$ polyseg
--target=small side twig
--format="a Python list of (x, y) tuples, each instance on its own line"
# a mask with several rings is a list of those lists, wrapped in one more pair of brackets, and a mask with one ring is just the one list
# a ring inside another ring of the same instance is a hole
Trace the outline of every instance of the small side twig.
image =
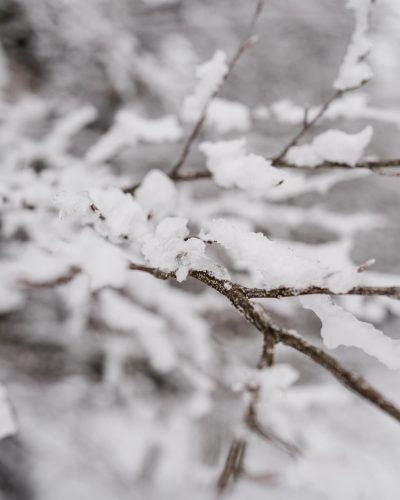
[(299, 141), (308, 130), (312, 127), (320, 120), (331, 105), (335, 101), (343, 96), (345, 94), (357, 90), (367, 83), (366, 81), (354, 87), (350, 87), (342, 90), (338, 90), (321, 106), (319, 110), (313, 118), (309, 120), (308, 114), (308, 110), (306, 109), (305, 115), (301, 129), (298, 132), (284, 147), (273, 159), (273, 164), (277, 163), (285, 157), (290, 148), (298, 144)]
[(237, 479), (240, 475), (243, 468), (243, 462), (245, 454), (246, 442), (242, 439), (234, 439), (231, 444), (227, 457), (225, 461), (223, 469), (218, 479), (217, 484), (217, 492), (221, 494), (225, 491), (229, 484), (232, 479)]

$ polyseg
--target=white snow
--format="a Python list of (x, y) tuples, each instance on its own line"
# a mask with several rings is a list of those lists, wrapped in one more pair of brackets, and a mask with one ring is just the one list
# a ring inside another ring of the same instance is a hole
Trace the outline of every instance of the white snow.
[(236, 187), (247, 191), (255, 195), (265, 195), (270, 190), (284, 182), (289, 177), (288, 173), (273, 167), (271, 162), (258, 155), (246, 153), (246, 142), (244, 138), (227, 141), (221, 141), (213, 143), (209, 142), (202, 143), (199, 147), (200, 151), (205, 154), (207, 161), (207, 167), (212, 174), (215, 181), (218, 185), (227, 188), (232, 188)]
[(92, 201), (87, 191), (64, 191), (64, 190), (57, 193), (54, 199), (54, 204), (58, 210), (60, 218), (68, 217), (77, 214), (83, 216), (87, 214)]
[(14, 273), (10, 269), (8, 263), (2, 262), (0, 265), (0, 273), (1, 277), (0, 284), (0, 314), (4, 313), (8, 313), (18, 309), (23, 306), (25, 302), (25, 298), (21, 290), (17, 287), (15, 278)]
[(94, 291), (107, 286), (116, 287), (122, 287), (126, 282), (128, 260), (122, 251), (118, 246), (112, 244), (97, 234), (91, 228), (83, 228), (76, 237), (69, 242), (65, 242), (59, 241), (54, 244), (54, 250), (67, 259), (70, 263), (75, 265), (81, 269), (89, 278), (90, 289)]
[(182, 119), (187, 122), (196, 122), (207, 105), (209, 101), (218, 90), (223, 82), (228, 71), (227, 58), (225, 53), (219, 50), (214, 55), (210, 60), (197, 67), (196, 76), (198, 81), (193, 93), (186, 97), (182, 105), (181, 114)]
[(354, 88), (371, 79), (373, 75), (371, 68), (364, 60), (368, 54), (371, 48), (371, 44), (367, 36), (369, 25), (369, 17), (373, 0), (348, 0), (347, 7), (353, 10), (355, 18), (355, 27), (353, 35), (337, 77), (334, 83), (334, 89), (343, 90)]
[[(272, 116), (279, 121), (284, 123), (295, 124), (300, 123), (304, 120), (305, 114), (305, 109), (302, 107), (294, 104), (291, 100), (287, 99), (282, 99), (273, 103), (270, 108)], [(308, 114), (309, 118), (312, 117)]]
[(292, 386), (299, 378), (299, 374), (291, 365), (284, 363), (279, 363), (265, 369), (257, 371), (255, 375), (257, 380), (260, 384), (264, 398), (268, 398), (274, 392), (280, 392)]
[(317, 153), (312, 143), (298, 146), (292, 146), (287, 153), (285, 158), (287, 161), (289, 163), (297, 166), (314, 167), (321, 163), (323, 160)]
[(130, 194), (124, 193), (119, 188), (109, 188), (107, 189), (91, 189), (89, 193), (93, 203), (105, 220), (96, 218), (96, 228), (99, 233), (109, 236), (112, 239), (119, 239), (123, 237), (140, 240), (148, 230), (147, 217), (145, 212)]
[(155, 369), (164, 372), (170, 371), (175, 366), (176, 360), (176, 355), (175, 350), (168, 337), (167, 332), (168, 331), (166, 323), (158, 316), (148, 311), (134, 303), (126, 297), (110, 289), (101, 291), (100, 298), (100, 315), (109, 327), (125, 332), (134, 332), (140, 339), (140, 341)]
[(268, 289), (284, 286), (298, 288), (313, 284), (322, 285), (324, 278), (329, 272), (329, 268), (325, 267), (315, 260), (299, 257), (290, 247), (278, 242), (271, 241), (264, 234), (251, 232), (229, 221), (221, 219), (215, 219), (202, 230), (200, 237), (205, 240), (216, 241), (225, 248), (233, 259), (237, 268), (245, 269)]
[(316, 137), (313, 141), (313, 146), (316, 153), (324, 160), (331, 162), (335, 162), (344, 163), (353, 166), (361, 159), (365, 148), (369, 143), (372, 137), (373, 131), (372, 126), (367, 126), (361, 132), (354, 134), (350, 134), (337, 130), (330, 130)]
[(154, 119), (144, 118), (132, 110), (128, 109), (121, 109), (117, 114), (113, 125), (108, 132), (99, 139), (87, 152), (86, 157), (89, 163), (99, 163), (107, 161), (116, 155), (122, 148), (133, 146), (140, 142), (155, 144), (153, 143), (173, 142), (179, 140), (182, 135), (182, 130), (176, 117), (172, 115), (168, 115)]
[(287, 161), (298, 166), (305, 166), (314, 167), (324, 161), (342, 163), (351, 166), (356, 165), (362, 157), (365, 149), (371, 140), (373, 132), (372, 126), (366, 126), (363, 130), (354, 134), (350, 134), (335, 129), (327, 131), (315, 137), (312, 143), (300, 146), (295, 146), (290, 149), (286, 156)]
[(366, 353), (376, 358), (387, 366), (392, 369), (400, 369), (400, 340), (391, 339), (385, 335), (371, 324), (359, 320), (349, 312), (336, 305), (329, 296), (318, 296), (305, 296), (300, 298), (301, 303), (304, 307), (313, 311), (320, 319), (322, 323), (321, 334), (325, 345), (330, 349), (336, 348), (341, 345), (356, 347), (361, 349)]
[(84, 128), (95, 120), (97, 116), (97, 110), (92, 106), (88, 105), (78, 109), (74, 110), (65, 116), (61, 117), (43, 142), (41, 146), (43, 150), (54, 155), (65, 153), (70, 145), (71, 139)]
[(0, 440), (17, 432), (17, 425), (8, 397), (7, 392), (4, 386), (0, 383)]
[(154, 233), (146, 238), (142, 248), (142, 252), (146, 260), (150, 265), (162, 270), (176, 272), (176, 277), (179, 282), (185, 279), (190, 269), (201, 269), (205, 268), (207, 261), (205, 254), (205, 246), (204, 242), (196, 238), (187, 238), (189, 231), (187, 227), (188, 220), (180, 217), (168, 217), (158, 224)]
[(206, 125), (214, 128), (217, 133), (222, 134), (226, 134), (232, 132), (245, 132), (249, 130), (251, 126), (251, 115), (248, 107), (243, 104), (238, 102), (216, 97), (211, 101), (207, 111)]
[(168, 215), (172, 215), (176, 207), (177, 197), (177, 191), (173, 182), (166, 174), (159, 170), (152, 170), (147, 173), (135, 193), (135, 199), (146, 212), (149, 216), (161, 219)]

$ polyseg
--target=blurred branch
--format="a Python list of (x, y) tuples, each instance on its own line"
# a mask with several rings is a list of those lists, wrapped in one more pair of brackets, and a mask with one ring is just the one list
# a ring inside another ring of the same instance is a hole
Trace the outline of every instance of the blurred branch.
[(223, 469), (218, 479), (217, 484), (217, 489), (218, 493), (222, 494), (226, 489), (231, 479), (237, 480), (243, 470), (243, 462), (245, 453), (246, 445), (245, 439), (235, 438), (232, 442), (226, 459), (224, 465)]
[[(371, 386), (361, 377), (344, 368), (339, 362), (319, 348), (311, 344), (301, 337), (275, 325), (251, 302), (251, 298), (276, 298), (321, 293), (335, 295), (381, 295), (399, 297), (399, 287), (356, 287), (343, 294), (333, 294), (329, 289), (317, 287), (310, 287), (299, 290), (283, 287), (269, 291), (261, 289), (243, 287), (228, 280), (218, 279), (206, 271), (198, 271), (192, 270), (189, 275), (225, 296), (247, 321), (262, 333), (264, 337), (263, 357), (260, 367), (271, 365), (273, 358), (273, 346), (280, 343), (290, 347), (300, 352), (331, 373), (338, 381), (357, 394), (400, 422), (400, 409)], [(175, 272), (165, 272), (149, 266), (129, 263), (129, 269), (145, 272), (159, 279), (175, 278)], [(60, 277), (51, 282), (37, 283), (24, 281), (25, 285), (35, 288), (41, 288), (63, 284), (75, 277), (70, 274), (68, 276)], [(78, 274), (79, 270), (75, 269), (73, 275)]]
[[(244, 295), (247, 299), (264, 298), (284, 298), (318, 294), (337, 296), (357, 295), (358, 296), (384, 296), (396, 299), (400, 299), (400, 287), (396, 286), (356, 286), (345, 292), (335, 292), (326, 287), (312, 286), (301, 288), (281, 287), (270, 289), (248, 287), (228, 280), (218, 280), (225, 286), (233, 291), (237, 291)], [(22, 286), (39, 289), (46, 288), (52, 288), (66, 284), (73, 280), (82, 270), (79, 267), (73, 266), (63, 275), (58, 276), (51, 280), (40, 281), (36, 281), (24, 279), (19, 282)], [(136, 264), (131, 261), (128, 265), (129, 269), (148, 273), (159, 279), (165, 280), (175, 278), (175, 272), (167, 272), (142, 264)], [(205, 271), (190, 271), (188, 275), (193, 276), (198, 273), (209, 274)]]
[[(222, 494), (228, 486), (231, 480), (236, 481), (244, 471), (244, 458), (247, 442), (243, 437), (236, 437), (232, 442), (230, 449), (225, 461), (224, 466), (217, 482), (217, 491)], [(243, 423), (248, 429), (263, 438), (281, 446), (282, 444), (279, 439), (275, 440), (275, 434), (265, 432), (259, 424), (257, 413), (257, 405), (260, 394), (260, 386), (245, 387), (249, 394), (250, 399), (243, 417)], [(274, 359), (274, 350), (276, 342), (274, 337), (264, 332), (264, 340), (261, 358), (258, 365), (259, 370), (265, 369), (273, 365)]]
[(280, 152), (273, 158), (273, 162), (277, 162), (283, 159), (291, 147), (297, 145), (299, 141), (307, 131), (311, 128), (321, 119), (332, 103), (339, 99), (344, 95), (348, 93), (359, 89), (369, 81), (367, 80), (356, 86), (341, 90), (337, 90), (320, 108), (317, 114), (310, 120), (308, 118), (308, 110), (306, 109), (302, 127), (299, 131)]
[[(351, 166), (345, 163), (333, 162), (324, 162), (312, 167), (303, 167), (293, 164), (287, 162), (282, 159), (272, 159), (272, 165), (278, 168), (296, 169), (300, 171), (306, 170), (309, 172), (316, 170), (336, 168), (352, 170), (353, 169), (365, 169), (375, 171), (379, 169), (392, 168), (400, 168), (400, 159), (395, 159), (372, 161), (365, 161), (354, 164), (356, 165)], [(208, 179), (212, 177), (211, 171), (205, 170), (193, 170), (182, 174), (178, 172), (173, 178), (173, 180), (181, 182), (188, 182), (203, 179)], [(395, 177), (400, 176), (400, 173), (395, 173), (387, 174), (379, 172), (380, 175), (392, 176)]]
[(52, 279), (47, 280), (43, 281), (37, 281), (26, 279), (20, 280), (19, 284), (25, 287), (37, 289), (44, 289), (53, 288), (64, 285), (68, 283), (74, 279), (77, 275), (81, 273), (81, 269), (77, 266), (73, 266), (63, 275), (61, 275)]
[(256, 7), (253, 16), (244, 36), (228, 65), (228, 69), (223, 79), (222, 83), (208, 98), (199, 117), (192, 130), (185, 142), (183, 148), (177, 161), (169, 173), (171, 179), (176, 179), (180, 169), (183, 165), (189, 154), (193, 144), (201, 131), (203, 127), (207, 114), (208, 108), (210, 103), (218, 94), (223, 85), (229, 77), (243, 53), (254, 44), (255, 40), (253, 36), (254, 30), (263, 8), (264, 4), (264, 0), (257, 0)]
[(343, 96), (343, 90), (339, 90), (332, 96), (323, 104), (318, 112), (313, 119), (309, 120), (305, 113), (302, 127), (299, 131), (280, 152), (273, 159), (273, 161), (277, 162), (285, 157), (286, 154), (291, 147), (295, 146), (304, 134), (321, 118), (333, 102)]
[(288, 454), (293, 458), (298, 457), (301, 453), (298, 447), (294, 444), (287, 441), (283, 439), (279, 436), (271, 429), (267, 428), (259, 421), (256, 409), (257, 401), (252, 400), (249, 405), (246, 415), (245, 420), (247, 427), (254, 433), (263, 439), (275, 445)]

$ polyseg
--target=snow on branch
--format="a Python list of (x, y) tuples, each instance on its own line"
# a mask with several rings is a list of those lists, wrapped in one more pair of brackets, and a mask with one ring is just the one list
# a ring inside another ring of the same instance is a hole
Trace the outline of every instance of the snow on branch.
[(371, 48), (371, 43), (367, 37), (369, 26), (369, 19), (370, 13), (374, 0), (349, 0), (347, 7), (353, 10), (355, 19), (355, 27), (351, 42), (348, 48), (343, 62), (338, 74), (337, 78), (334, 83), (334, 88), (341, 91), (345, 91), (351, 88), (358, 87), (371, 79), (373, 75), (370, 66), (364, 61)]
[(341, 345), (347, 346), (358, 347), (371, 356), (373, 356), (392, 369), (400, 369), (400, 340), (394, 340), (387, 336), (370, 324), (359, 320), (336, 304), (328, 297), (316, 296), (300, 298), (302, 306), (311, 310), (320, 318), (322, 324), (321, 335), (325, 344), (329, 349), (333, 349)]
[[(144, 440), (153, 461), (153, 447), (162, 458), (156, 468), (166, 475), (176, 448), (176, 428), (191, 453), (193, 446), (192, 433), (205, 415), (213, 410), (215, 389), (223, 389), (234, 399), (232, 381), (238, 373), (247, 372), (231, 351), (231, 338), (239, 332), (246, 347), (249, 338), (241, 318), (262, 334), (258, 367), (240, 385), (245, 404), (239, 429), (225, 418), (223, 423), (234, 438), (217, 484), (220, 492), (241, 475), (248, 474), (246, 457), (255, 436), (280, 449), (293, 462), (304, 459), (295, 436), (286, 430), (281, 414), (292, 417), (289, 404), (280, 414), (276, 407), (284, 407), (282, 394), (291, 391), (298, 373), (286, 364), (274, 365), (277, 344), (292, 348), (328, 372), (351, 391), (400, 422), (400, 408), (372, 386), (300, 334), (276, 325), (267, 314), (278, 301), (287, 318), (299, 300), (269, 300), (299, 297), (302, 306), (316, 313), (322, 323), (321, 334), (327, 349), (341, 345), (358, 348), (393, 369), (400, 369), (400, 344), (372, 325), (355, 318), (348, 303), (341, 302), (349, 312), (333, 302), (331, 296), (367, 298), (373, 302), (367, 313), (381, 321), (387, 313), (399, 313), (400, 288), (397, 275), (385, 282), (384, 274), (368, 272), (373, 260), (356, 265), (350, 258), (356, 231), (383, 228), (384, 215), (332, 213), (323, 207), (296, 206), (296, 197), (313, 191), (323, 195), (339, 182), (362, 178), (378, 167), (400, 167), (400, 160), (363, 160), (373, 132), (369, 125), (355, 134), (335, 129), (321, 133), (304, 146), (298, 143), (321, 118), (379, 116), (394, 123), (398, 118), (396, 113), (361, 112), (360, 107), (346, 114), (344, 94), (362, 86), (372, 75), (364, 60), (370, 47), (366, 36), (370, 1), (354, 0), (348, 3), (356, 18), (356, 30), (335, 84), (336, 92), (324, 104), (306, 111), (282, 103), (271, 111), (282, 120), (304, 125), (278, 155), (265, 157), (248, 151), (246, 139), (209, 139), (199, 145), (205, 167), (183, 173), (181, 169), (204, 126), (220, 135), (251, 130), (251, 114), (245, 105), (216, 96), (244, 51), (254, 43), (253, 32), (264, 2), (257, 0), (252, 21), (230, 62), (221, 50), (197, 69), (197, 85), (176, 113), (192, 126), (176, 165), (168, 172), (167, 156), (156, 156), (143, 165), (129, 165), (129, 175), (119, 173), (119, 165), (109, 165), (123, 148), (177, 142), (184, 136), (181, 124), (174, 113), (151, 119), (124, 105), (107, 132), (87, 141), (84, 154), (74, 144), (75, 137), (96, 120), (97, 112), (91, 105), (70, 110), (56, 120), (49, 119), (51, 107), (41, 101), (1, 102), (3, 115), (0, 125), (0, 204), (1, 212), (0, 314), (20, 311), (37, 292), (62, 300), (69, 315), (62, 327), (66, 333), (96, 334), (96, 339), (105, 337), (105, 382), (113, 379), (118, 390), (123, 389), (122, 373), (129, 361), (155, 383), (146, 385), (145, 392), (155, 393), (148, 408), (139, 397), (133, 402), (154, 428)], [(298, 228), (314, 226), (328, 234), (327, 239), (309, 245), (295, 239)], [(16, 426), (0, 396), (0, 437), (13, 433)], [(25, 130), (24, 117), (51, 127), (36, 140)], [(343, 170), (318, 175), (313, 171), (292, 171), (300, 166), (319, 168), (339, 167)], [(172, 464), (178, 475), (183, 475), (187, 449)], [(211, 178), (216, 185), (199, 186), (177, 181), (192, 181)], [(238, 323), (223, 315), (230, 304), (238, 314)], [(141, 181), (130, 187), (132, 179), (142, 167), (148, 167)], [(165, 400), (157, 397), (170, 383)], [(304, 396), (297, 405), (309, 405)], [(221, 329), (229, 333), (222, 339)]]
[(267, 194), (269, 190), (283, 183), (290, 175), (273, 167), (271, 162), (258, 155), (252, 154), (248, 154), (245, 147), (246, 143), (244, 139), (238, 139), (230, 141), (222, 141), (214, 143), (206, 142), (202, 143), (199, 147), (200, 151), (205, 154), (207, 161), (207, 167), (212, 174), (213, 178), (218, 185), (227, 188), (237, 187), (248, 191), (253, 194), (258, 195)]
[(105, 162), (111, 159), (125, 147), (133, 146), (140, 142), (152, 144), (167, 142), (174, 142), (180, 139), (182, 132), (181, 128), (175, 116), (169, 115), (154, 119), (145, 118), (131, 110), (121, 109), (117, 114), (113, 125), (107, 133), (101, 137), (97, 143), (92, 146), (86, 154), (86, 158), (89, 163), (98, 163)]
[(311, 144), (291, 147), (287, 153), (286, 158), (289, 163), (299, 166), (303, 166), (314, 167), (325, 162), (332, 163), (339, 163), (351, 166), (355, 166), (361, 160), (364, 150), (369, 143), (372, 137), (373, 131), (371, 126), (368, 126), (356, 134), (348, 134), (339, 130), (329, 130), (315, 137)]
[(183, 120), (189, 122), (194, 122), (198, 121), (205, 108), (208, 104), (212, 96), (217, 92), (224, 80), (228, 72), (227, 55), (221, 51), (217, 51), (210, 60), (197, 67), (196, 74), (198, 82), (192, 94), (186, 97), (183, 103), (181, 114)]

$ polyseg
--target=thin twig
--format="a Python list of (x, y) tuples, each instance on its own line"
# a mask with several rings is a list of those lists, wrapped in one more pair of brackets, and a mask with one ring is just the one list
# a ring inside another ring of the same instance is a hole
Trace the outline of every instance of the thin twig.
[(256, 406), (257, 402), (251, 402), (249, 405), (246, 417), (246, 423), (249, 429), (254, 433), (263, 439), (273, 444), (290, 455), (293, 459), (294, 458), (298, 457), (301, 453), (299, 449), (296, 445), (285, 440), (279, 436), (271, 429), (265, 427), (259, 420), (257, 415)]
[(239, 476), (243, 466), (243, 462), (245, 451), (246, 446), (246, 442), (242, 439), (234, 439), (231, 444), (223, 469), (218, 479), (217, 484), (217, 490), (220, 494), (224, 492), (229, 484), (231, 479), (237, 479)]
[(343, 90), (338, 90), (323, 104), (317, 114), (310, 120), (304, 120), (301, 128), (298, 132), (284, 147), (274, 158), (274, 161), (278, 161), (284, 158), (289, 149), (297, 144), (301, 137), (322, 117), (325, 112), (334, 101), (343, 95)]
[(368, 82), (363, 80), (359, 85), (342, 90), (338, 90), (321, 106), (319, 110), (316, 114), (312, 119), (308, 119), (308, 113), (306, 110), (306, 117), (303, 121), (302, 128), (298, 132), (280, 152), (273, 158), (273, 162), (277, 162), (283, 159), (291, 147), (295, 146), (307, 131), (312, 127), (320, 120), (331, 105), (335, 101), (340, 98), (344, 95), (348, 93), (359, 89)]
[(58, 287), (66, 284), (72, 281), (77, 275), (81, 273), (81, 269), (76, 266), (71, 266), (65, 274), (58, 276), (54, 278), (43, 281), (36, 281), (28, 279), (22, 279), (19, 281), (19, 285), (29, 288), (38, 289), (46, 289)]

